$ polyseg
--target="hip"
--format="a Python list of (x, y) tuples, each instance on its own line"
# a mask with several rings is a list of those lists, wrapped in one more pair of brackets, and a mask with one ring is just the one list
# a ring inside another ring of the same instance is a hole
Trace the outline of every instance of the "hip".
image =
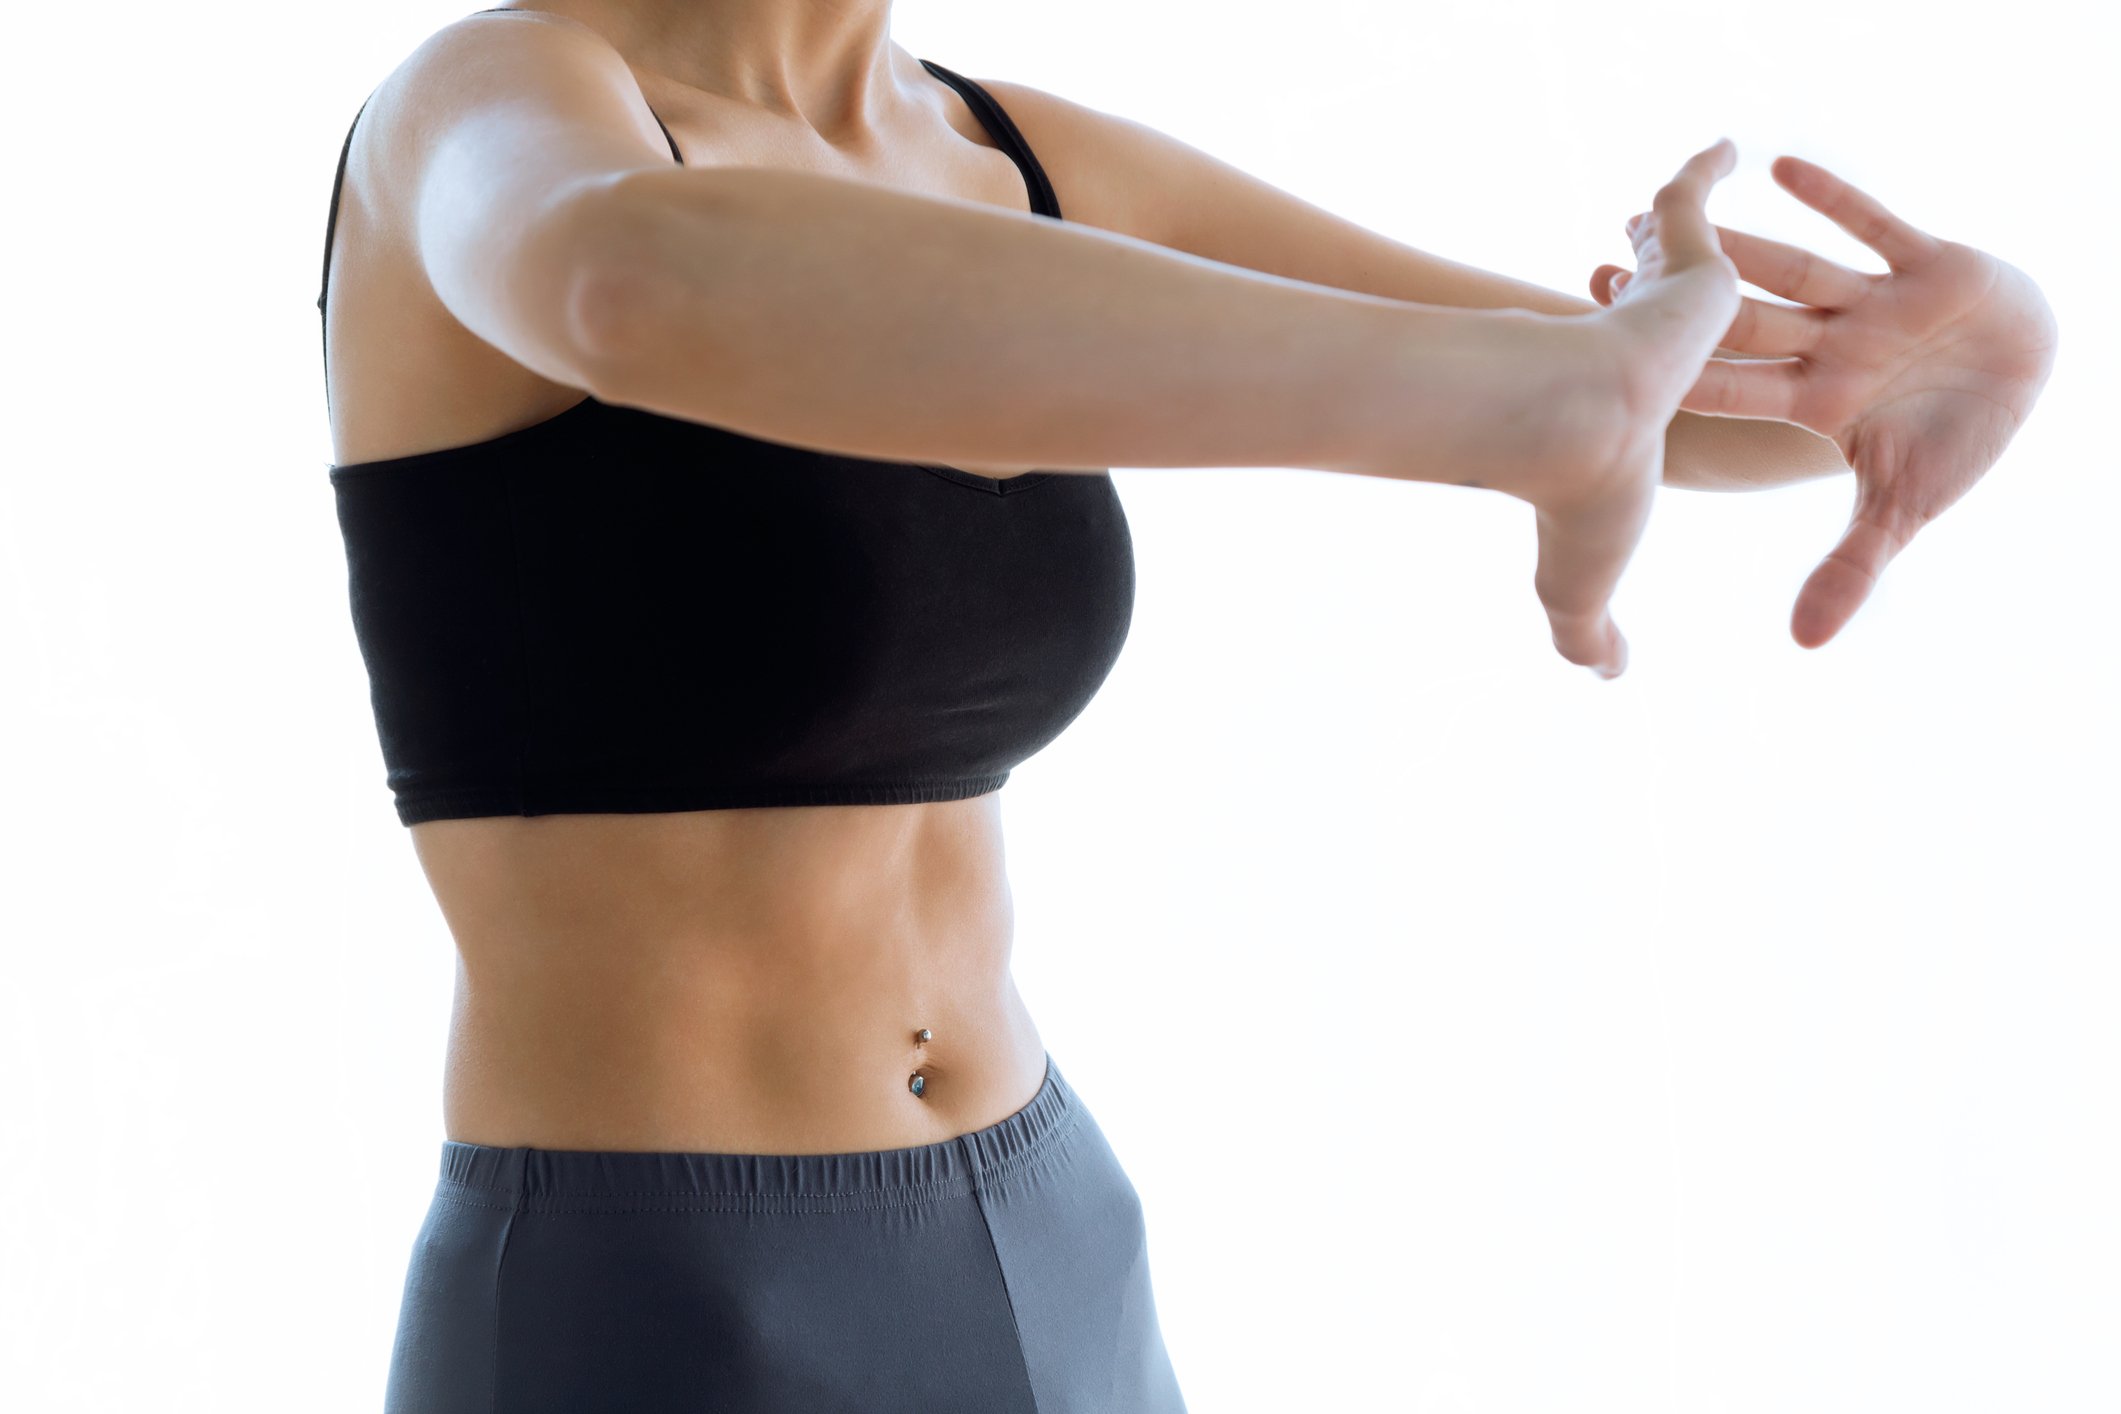
[(1097, 1126), (1055, 1070), (1048, 1069), (1032, 1101), (999, 1123), (937, 1144), (877, 1152), (800, 1155), (560, 1152), (448, 1144), (434, 1205), (414, 1251), (392, 1368), (388, 1414), (561, 1411), (842, 1410), (876, 1414), (1054, 1414), (1058, 1411), (1179, 1414), (1183, 1407), (1155, 1318), (1140, 1203)]

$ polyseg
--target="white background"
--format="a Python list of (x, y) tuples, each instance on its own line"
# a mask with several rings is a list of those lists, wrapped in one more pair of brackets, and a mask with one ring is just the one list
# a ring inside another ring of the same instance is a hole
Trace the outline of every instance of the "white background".
[[(2121, 964), (2115, 960), (2115, 557), (2112, 21), (2106, 6), (1869, 3), (1702, 4), (906, 0), (899, 33), (916, 53), (1139, 117), (1410, 243), (1572, 291), (1625, 248), (1619, 227), (1688, 151), (1729, 133), (1745, 152), (1717, 218), (1863, 260), (1764, 175), (1780, 150), (1825, 161), (1933, 230), (2004, 254), (2043, 283), (2061, 319), (2065, 351), (2039, 413), (1988, 481), (1917, 543), (1841, 641), (1808, 655), (1786, 639), (1789, 600), (1846, 515), (1846, 482), (1745, 498), (1667, 494), (1618, 602), (1637, 665), (1608, 686), (1552, 656), (1531, 594), (1529, 514), (1484, 494), (1289, 473), (1123, 473), (1142, 568), (1133, 641), (1102, 697), (1007, 793), (1024, 986), (1058, 1060), (1095, 1109), (1146, 1200), (1165, 1333), (1195, 1411), (2100, 1411), (2121, 1407)], [(456, 4), (119, 3), (11, 11), (0, 106), (9, 156), (0, 301), (0, 782), (0, 1402), (16, 1410), (374, 1410), (406, 1254), (432, 1184), (450, 950), (381, 783), (328, 489), (313, 293), (328, 184), (343, 129), (367, 91)]]

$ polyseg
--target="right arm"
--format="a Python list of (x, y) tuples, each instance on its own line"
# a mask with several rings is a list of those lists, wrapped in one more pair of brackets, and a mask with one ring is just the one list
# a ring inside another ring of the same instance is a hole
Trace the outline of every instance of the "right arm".
[(1538, 589), (1564, 657), (1613, 674), (1626, 654), (1604, 608), (1646, 518), (1665, 426), (1728, 316), (1721, 287), (1730, 283), (1701, 211), (1719, 164), (1706, 153), (1657, 202), (1692, 273), (1640, 280), (1623, 307), (1579, 318), (1429, 307), (1247, 271), (1110, 232), (843, 179), (730, 166), (672, 167), (629, 69), (599, 37), (570, 21), (472, 21), (440, 34), (380, 92), (366, 159), (379, 209), (396, 215), (437, 299), (465, 329), (534, 373), (609, 401), (851, 456), (1023, 468), (1281, 465), (1482, 486), (1524, 498), (1538, 510)]
[(626, 66), (600, 38), (571, 23), (471, 22), (439, 35), (400, 81), (404, 98), (384, 108), (385, 180), (415, 222), (419, 259), (439, 300), (467, 329), (540, 375), (611, 401), (848, 455), (1014, 467), (1277, 465), (1501, 485), (1509, 479), (1495, 416), (1467, 416), (1473, 394), (1509, 387), (1535, 318), (1426, 309), (1248, 272), (1105, 231), (828, 176), (724, 166), (674, 167)]

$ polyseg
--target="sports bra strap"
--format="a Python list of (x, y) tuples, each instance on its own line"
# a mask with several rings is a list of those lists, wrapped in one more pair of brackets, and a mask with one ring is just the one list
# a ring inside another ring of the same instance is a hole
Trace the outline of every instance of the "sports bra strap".
[(671, 132), (657, 113), (651, 107), (650, 111), (666, 140), (675, 163), (680, 166), (685, 166), (684, 159)]
[(1033, 214), (1062, 220), (1059, 203), (1048, 176), (1018, 129), (998, 101), (981, 85), (930, 61), (921, 60), (925, 70), (960, 95), (1002, 152), (1014, 162), (1022, 174), (1027, 187)]
[(323, 267), (318, 304), (320, 314), (324, 313), (337, 220), (341, 204), (343, 186), (355, 130), (368, 103), (365, 99), (348, 131), (337, 164), (327, 223), (327, 233), (324, 245)]

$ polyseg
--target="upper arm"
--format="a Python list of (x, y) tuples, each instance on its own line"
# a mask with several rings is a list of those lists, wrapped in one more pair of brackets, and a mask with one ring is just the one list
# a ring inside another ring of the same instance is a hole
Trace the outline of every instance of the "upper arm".
[(506, 12), (461, 20), (430, 39), (379, 89), (363, 118), (348, 181), (359, 181), (362, 203), (405, 259), (413, 260), (438, 299), (467, 330), (549, 378), (567, 376), (564, 326), (571, 207), (628, 172), (671, 165), (668, 147), (628, 67), (608, 43), (580, 24), (533, 12)]
[(1018, 85), (987, 81), (1047, 168), (1068, 218), (1228, 264), (1307, 282), (1419, 303), (1470, 308), (1522, 308), (1550, 314), (1581, 314), (1595, 305), (1413, 249), (1330, 214), (1154, 129)]

